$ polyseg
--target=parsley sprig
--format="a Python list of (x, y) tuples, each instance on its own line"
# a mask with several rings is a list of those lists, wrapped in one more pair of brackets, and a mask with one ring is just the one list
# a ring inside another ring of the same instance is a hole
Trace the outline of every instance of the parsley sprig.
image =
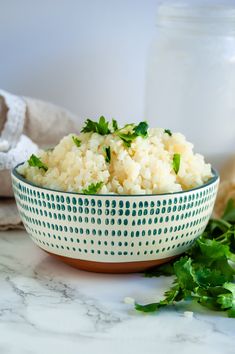
[(84, 126), (80, 132), (86, 133), (93, 132), (103, 135), (114, 134), (120, 138), (127, 147), (130, 147), (132, 142), (139, 136), (144, 138), (148, 136), (148, 126), (147, 122), (141, 122), (137, 125), (133, 124), (128, 124), (123, 127), (119, 129), (118, 125), (116, 120), (112, 119), (111, 123), (106, 120), (104, 116), (100, 116), (98, 123), (89, 119), (87, 119)]
[(77, 139), (79, 138), (75, 136), (72, 136), (72, 139), (74, 143), (77, 147), (80, 147), (81, 145), (81, 140)]
[(170, 136), (172, 136), (172, 134), (171, 130), (167, 129), (165, 129), (164, 132), (165, 133), (169, 135)]
[(29, 157), (28, 162), (29, 166), (34, 167), (39, 167), (37, 168), (42, 169), (46, 172), (48, 169), (48, 167), (42, 162), (40, 158), (33, 154), (32, 154), (30, 158)]
[(185, 300), (195, 301), (207, 308), (218, 311), (225, 311), (229, 317), (235, 317), (235, 286), (234, 279), (235, 271), (230, 262), (235, 262), (235, 207), (234, 202), (230, 200), (225, 209), (224, 214), (221, 219), (211, 219), (208, 224), (205, 231), (197, 240), (191, 248), (179, 259), (161, 266), (146, 273), (147, 277), (159, 276), (163, 275), (168, 276), (174, 275), (175, 279), (171, 288), (165, 292), (165, 297), (161, 301), (145, 305), (135, 304), (136, 310), (146, 312), (158, 311), (160, 308), (174, 305), (178, 302)]
[(129, 124), (120, 129), (115, 132), (115, 136), (116, 135), (122, 140), (125, 145), (125, 146), (130, 147), (132, 142), (139, 136), (144, 138), (148, 136), (148, 123), (144, 121), (145, 122), (141, 122), (137, 125), (133, 124)]
[(181, 156), (181, 155), (177, 153), (173, 155), (173, 157), (172, 166), (175, 173), (178, 174), (180, 168)]
[(99, 192), (103, 185), (103, 182), (97, 182), (99, 183), (94, 183), (90, 184), (87, 188), (82, 190), (82, 193), (87, 194), (95, 194)]
[(105, 161), (108, 163), (112, 162), (111, 161), (111, 149), (109, 145), (108, 147), (104, 147), (104, 151), (106, 156), (105, 157)]
[(104, 116), (101, 116), (98, 122), (93, 121), (89, 119), (87, 119), (84, 126), (81, 131), (81, 132), (86, 133), (91, 132), (95, 132), (101, 135), (105, 135), (110, 134), (118, 129), (118, 125), (116, 120), (112, 119), (112, 122), (110, 123), (107, 121), (106, 120)]

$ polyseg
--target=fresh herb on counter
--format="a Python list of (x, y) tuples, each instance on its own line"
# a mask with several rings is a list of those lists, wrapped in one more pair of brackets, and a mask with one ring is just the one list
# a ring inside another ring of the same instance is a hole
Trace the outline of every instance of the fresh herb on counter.
[(187, 300), (195, 301), (199, 303), (203, 306), (216, 311), (226, 311), (228, 317), (235, 317), (235, 286), (234, 279), (235, 271), (230, 262), (235, 262), (235, 207), (234, 203), (231, 199), (227, 204), (223, 215), (221, 219), (211, 219), (208, 224), (203, 234), (199, 237), (191, 248), (181, 258), (151, 270), (146, 273), (146, 277), (157, 277), (162, 275), (169, 276), (174, 275), (175, 279), (171, 288), (165, 292), (165, 298), (158, 302), (145, 305), (135, 304), (136, 311), (151, 312), (159, 310), (162, 307), (170, 306), (180, 301)]
[(75, 136), (72, 136), (72, 139), (74, 143), (77, 147), (80, 147), (81, 145), (81, 140), (77, 139), (79, 138)]
[(29, 166), (34, 167), (38, 167), (39, 169), (43, 169), (45, 171), (49, 170), (48, 169), (48, 168), (41, 160), (41, 159), (33, 154), (32, 154), (30, 158), (29, 157), (28, 162)]
[(95, 184), (95, 183), (90, 184), (87, 188), (82, 190), (82, 194), (83, 193), (88, 195), (89, 194), (94, 194), (98, 193), (101, 188), (102, 188), (103, 184), (103, 182), (99, 182)]
[(170, 136), (172, 136), (172, 134), (171, 130), (167, 129), (165, 129), (164, 132), (165, 133), (169, 135)]
[(111, 158), (111, 150), (110, 146), (108, 147), (104, 147), (105, 155), (106, 153), (105, 160), (108, 164), (109, 162), (110, 164)]
[(177, 153), (173, 155), (173, 159), (172, 163), (173, 169), (176, 174), (178, 174), (180, 167), (180, 165), (181, 155)]

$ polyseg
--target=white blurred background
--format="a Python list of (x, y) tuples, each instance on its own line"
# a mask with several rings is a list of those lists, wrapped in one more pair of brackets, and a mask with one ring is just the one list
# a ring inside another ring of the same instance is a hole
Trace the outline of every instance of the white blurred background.
[[(145, 100), (147, 68), (151, 45), (156, 37), (157, 31), (156, 21), (157, 5), (168, 0), (40, 0), (0, 0), (0, 46), (1, 50), (0, 87), (16, 94), (35, 97), (63, 106), (76, 114), (80, 123), (87, 118), (97, 119), (101, 115), (105, 115), (108, 119), (115, 117), (120, 123), (129, 122), (137, 122), (146, 118)], [(205, 120), (200, 113), (200, 119), (193, 120), (191, 113), (178, 118), (173, 106), (169, 106), (167, 117), (162, 113), (147, 117), (151, 126), (162, 126), (183, 132), (189, 140), (193, 142), (197, 151), (203, 153), (217, 168), (229, 153), (234, 153), (234, 129), (233, 118), (226, 116), (226, 111), (215, 122), (215, 115), (207, 115)], [(229, 4), (235, 6), (235, 0), (174, 0), (192, 5), (209, 4), (213, 6)], [(235, 38), (225, 39), (231, 53), (235, 50), (234, 46)], [(235, 92), (225, 92), (228, 96), (235, 100)], [(210, 139), (208, 131), (214, 138)], [(201, 74), (203, 69), (199, 67)]]
[(82, 120), (88, 117), (96, 118), (102, 114), (109, 118), (113, 116), (121, 122), (128, 121), (138, 121), (143, 118), (144, 103), (146, 60), (149, 46), (155, 31), (157, 0), (42, 0), (38, 1), (26, 0), (0, 0), (1, 7), (0, 14), (0, 46), (1, 50), (0, 71), (0, 87), (13, 93), (31, 96), (46, 100), (65, 107), (80, 116)]

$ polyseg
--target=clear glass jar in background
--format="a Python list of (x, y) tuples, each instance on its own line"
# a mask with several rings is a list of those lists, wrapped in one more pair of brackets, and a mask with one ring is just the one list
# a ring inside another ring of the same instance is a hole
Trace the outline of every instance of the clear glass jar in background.
[(188, 139), (194, 143), (195, 149), (205, 155), (218, 168), (225, 158), (235, 152), (235, 6), (216, 3), (211, 4), (194, 2), (180, 3), (175, 1), (166, 3), (159, 6), (157, 17), (157, 34), (151, 48), (148, 66), (146, 92), (146, 116), (152, 125), (160, 126), (184, 133)]

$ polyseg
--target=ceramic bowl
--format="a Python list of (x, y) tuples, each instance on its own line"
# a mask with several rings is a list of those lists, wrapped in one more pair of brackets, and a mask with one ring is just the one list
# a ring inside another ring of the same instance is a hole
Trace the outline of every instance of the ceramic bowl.
[(13, 188), (19, 212), (25, 227), (31, 238), (38, 246), (47, 252), (78, 268), (91, 271), (113, 273), (138, 272), (165, 262), (187, 250), (195, 240), (204, 230), (212, 212), (216, 196), (219, 179), (217, 173), (213, 170), (213, 176), (209, 182), (200, 187), (186, 191), (169, 194), (149, 195), (89, 195), (52, 190), (36, 186), (17, 173), (17, 166), (12, 173)]

